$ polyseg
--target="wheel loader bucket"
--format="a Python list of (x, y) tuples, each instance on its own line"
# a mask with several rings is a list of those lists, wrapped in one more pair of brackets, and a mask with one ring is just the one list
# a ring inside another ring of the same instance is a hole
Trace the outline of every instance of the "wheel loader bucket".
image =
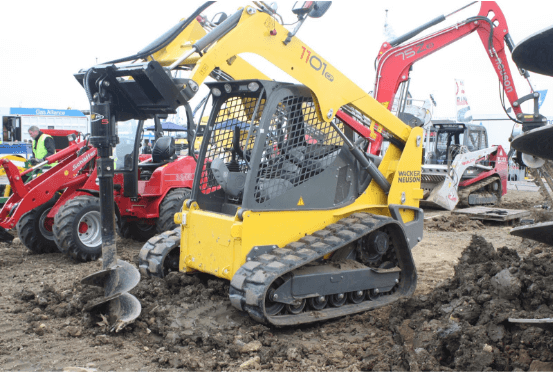
[(546, 126), (534, 129), (516, 137), (511, 143), (511, 147), (522, 153), (549, 160), (553, 160), (553, 125), (548, 125)]
[(424, 205), (433, 207), (438, 206), (444, 209), (451, 211), (455, 208), (459, 201), (459, 199), (456, 188), (455, 189), (455, 184), (450, 177), (446, 175), (445, 179), (436, 186), (431, 192), (428, 198), (420, 203)]
[(112, 330), (119, 331), (126, 325), (134, 320), (140, 315), (141, 309), (140, 302), (132, 295), (127, 293), (140, 282), (140, 274), (138, 270), (129, 263), (118, 259), (116, 265), (88, 276), (83, 279), (81, 283), (89, 285), (104, 287), (104, 297), (87, 306), (84, 310), (89, 311), (101, 306), (107, 306), (109, 310), (109, 322)]
[(523, 226), (512, 229), (509, 233), (512, 235), (530, 239), (553, 246), (553, 221), (545, 222), (532, 225)]

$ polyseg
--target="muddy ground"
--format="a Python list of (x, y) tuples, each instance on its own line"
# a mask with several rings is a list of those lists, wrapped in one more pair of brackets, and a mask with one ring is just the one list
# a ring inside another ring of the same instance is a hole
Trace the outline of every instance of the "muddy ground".
[[(551, 317), (553, 313), (553, 267), (550, 248), (509, 235), (510, 226), (476, 222), (452, 216), (445, 211), (426, 211), (425, 238), (413, 250), (418, 272), (418, 285), (415, 297), (379, 310), (297, 328), (272, 328), (258, 324), (231, 306), (228, 297), (228, 283), (209, 276), (187, 276), (176, 273), (164, 279), (143, 279), (132, 293), (140, 299), (143, 309), (139, 319), (116, 334), (109, 333), (105, 323), (82, 312), (83, 305), (99, 294), (95, 289), (81, 287), (80, 279), (100, 269), (101, 263), (74, 263), (60, 254), (32, 255), (16, 239), (12, 245), (0, 244), (0, 371), (57, 371), (65, 369), (97, 371), (230, 371), (253, 370), (296, 371), (378, 371), (401, 370), (520, 371), (553, 370), (552, 333), (538, 328), (512, 325), (505, 320), (510, 316), (533, 317)], [(513, 191), (504, 197), (502, 208), (531, 208), (536, 219), (544, 214), (533, 207), (541, 201), (538, 193)], [(134, 263), (141, 244), (128, 240), (118, 240), (118, 251), (123, 260)]]

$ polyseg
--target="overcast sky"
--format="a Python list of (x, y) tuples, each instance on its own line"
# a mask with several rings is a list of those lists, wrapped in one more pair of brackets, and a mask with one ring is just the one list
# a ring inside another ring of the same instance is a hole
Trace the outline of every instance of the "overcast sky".
[[(0, 107), (28, 107), (89, 109), (85, 94), (72, 75), (80, 69), (90, 67), (97, 63), (134, 54), (190, 13), (204, 2), (198, 1), (167, 1), (147, 2), (122, 0), (68, 1), (11, 1), (3, 4), (0, 25)], [(308, 19), (297, 36), (367, 92), (374, 89), (374, 60), (384, 39), (385, 8), (389, 10), (389, 24), (398, 36), (442, 14), (447, 14), (469, 3), (469, 1), (391, 1), (384, 2), (364, 1), (346, 1), (334, 2), (325, 16), (319, 19)], [(434, 94), (438, 104), (434, 116), (454, 116), (454, 78), (464, 79), (469, 102), (474, 116), (502, 113), (498, 92), (498, 79), (477, 34), (475, 33), (416, 64), (412, 76), (411, 91), (414, 97), (427, 98), (430, 93)], [(552, 5), (548, 1), (500, 1), (515, 44), (533, 33), (550, 25)], [(480, 7), (478, 3), (455, 15), (425, 33), (435, 31), (477, 14)], [(249, 2), (226, 1), (217, 3), (206, 11), (209, 16), (221, 11), (232, 13)], [(288, 24), (296, 20), (291, 11), (293, 2), (279, 1), (279, 12)], [(533, 74), (533, 81), (538, 89), (547, 89), (552, 85), (553, 79)], [(520, 96), (528, 94), (528, 87), (515, 70), (515, 82)], [(541, 110), (546, 115), (553, 115), (553, 91)], [(287, 79), (284, 75), (271, 72), (270, 76), (277, 79)]]

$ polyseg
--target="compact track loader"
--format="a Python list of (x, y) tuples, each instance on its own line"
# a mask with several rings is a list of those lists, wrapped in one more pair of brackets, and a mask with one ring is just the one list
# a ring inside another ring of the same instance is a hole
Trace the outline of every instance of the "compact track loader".
[[(249, 311), (255, 319), (279, 325), (288, 325), (314, 321), (314, 310), (324, 319), (379, 307), (413, 293), (416, 286), (416, 273), (410, 250), (422, 239), (423, 219), (418, 203), (422, 195), (420, 176), (422, 153), (422, 129), (408, 127), (295, 36), (299, 27), (291, 32), (275, 21), (276, 12), (264, 3), (256, 3), (256, 7), (245, 6), (193, 43), (183, 43), (182, 35), (196, 20), (196, 15), (184, 21), (141, 54), (90, 68), (76, 75), (91, 102), (92, 124), (91, 144), (98, 149), (97, 169), (101, 206), (102, 270), (87, 277), (82, 282), (103, 287), (106, 296), (90, 307), (108, 308), (114, 330), (136, 318), (140, 311), (140, 303), (127, 292), (139, 282), (138, 270), (118, 259), (114, 238), (113, 181), (115, 173), (131, 174), (137, 171), (137, 151), (126, 154), (124, 168), (113, 169), (112, 149), (118, 142), (117, 123), (131, 119), (143, 120), (158, 115), (173, 114), (179, 106), (187, 105), (206, 78), (215, 74), (222, 83), (210, 83), (211, 97), (203, 108), (210, 114), (200, 149), (195, 149), (196, 165), (192, 195), (175, 220), (182, 228), (152, 238), (140, 252), (140, 269), (143, 274), (163, 276), (167, 270), (203, 271), (232, 281), (231, 300), (235, 306)], [(251, 80), (232, 81), (234, 66), (245, 66), (237, 54), (250, 52), (260, 55), (305, 85), (267, 81), (253, 66), (249, 71)], [(383, 125), (389, 133), (392, 145), (383, 159), (366, 154), (368, 129), (348, 114), (355, 110)], [(295, 10), (301, 25), (309, 17), (321, 17), (329, 6), (329, 2), (308, 2)], [(190, 69), (189, 79), (176, 79), (170, 73), (174, 69)]]
[[(162, 276), (169, 270), (200, 271), (231, 280), (230, 299), (234, 306), (247, 312), (256, 320), (277, 325), (295, 325), (373, 309), (413, 294), (416, 286), (416, 272), (410, 249), (422, 239), (423, 212), (417, 206), (420, 196), (420, 161), (422, 157), (422, 128), (410, 129), (366, 94), (360, 106), (367, 115), (381, 115), (384, 120), (406, 130), (407, 140), (403, 149), (390, 149), (382, 161), (375, 159), (380, 168), (344, 134), (348, 124), (334, 118), (322, 119), (315, 104), (316, 93), (305, 86), (276, 82), (252, 80), (224, 83), (208, 83), (214, 99), (210, 118), (199, 153), (192, 196), (175, 219), (182, 224), (181, 231), (167, 232), (150, 240), (139, 253), (141, 274)], [(358, 88), (335, 71), (335, 81), (348, 87), (341, 95)], [(225, 142), (232, 142), (230, 149), (218, 145)], [(227, 119), (226, 112), (234, 113), (232, 120)]]
[[(277, 325), (296, 325), (345, 315), (381, 307), (413, 293), (416, 286), (416, 271), (410, 250), (422, 239), (423, 215), (417, 204), (421, 198), (420, 179), (423, 140), (422, 128), (412, 128), (406, 125), (291, 33), (273, 21), (272, 14), (247, 7), (228, 19), (235, 22), (217, 41), (195, 66), (212, 66), (214, 56), (221, 57), (238, 51), (256, 53), (291, 75), (304, 85), (253, 79), (208, 84), (212, 96), (205, 109), (211, 112), (197, 156), (197, 165), (192, 195), (175, 218), (182, 228), (150, 239), (140, 252), (140, 270), (143, 275), (163, 276), (170, 270), (205, 272), (231, 281), (230, 298), (234, 306), (247, 312), (256, 320)], [(347, 114), (353, 110), (380, 123), (394, 139), (384, 158), (370, 156), (363, 150), (367, 147), (366, 127)], [(295, 10), (301, 20), (322, 10), (311, 5)], [(360, 139), (354, 142), (354, 131)]]
[(425, 160), (422, 169), (422, 188), (425, 194), (420, 206), (427, 207), (440, 207), (451, 211), (458, 205), (464, 206), (483, 205), (493, 205), (498, 203), (503, 195), (507, 194), (507, 179), (508, 171), (507, 154), (500, 145), (488, 147), (488, 139), (486, 130), (483, 126), (451, 122), (436, 122), (426, 130), (425, 138), (426, 152)]

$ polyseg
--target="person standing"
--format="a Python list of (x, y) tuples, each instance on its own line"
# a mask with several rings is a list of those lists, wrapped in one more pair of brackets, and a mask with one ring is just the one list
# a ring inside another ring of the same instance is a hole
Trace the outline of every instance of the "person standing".
[[(32, 148), (33, 154), (30, 160), (30, 164), (34, 165), (38, 164), (44, 161), (46, 157), (48, 157), (56, 153), (55, 145), (54, 140), (51, 136), (46, 134), (39, 130), (38, 126), (31, 126), (28, 131), (28, 132), (32, 139)], [(57, 163), (54, 163), (49, 165), (52, 166)]]
[(144, 145), (141, 152), (143, 154), (152, 154), (152, 149), (151, 147), (148, 139), (145, 139), (144, 141)]

